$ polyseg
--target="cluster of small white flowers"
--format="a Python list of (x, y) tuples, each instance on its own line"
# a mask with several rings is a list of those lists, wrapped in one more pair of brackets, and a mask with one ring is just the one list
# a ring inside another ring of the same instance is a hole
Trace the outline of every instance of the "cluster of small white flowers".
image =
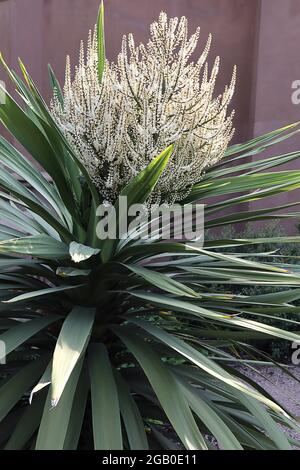
[(222, 95), (214, 98), (214, 90), (220, 62), (217, 57), (210, 73), (206, 61), (210, 48), (211, 36), (198, 62), (192, 62), (191, 57), (199, 41), (200, 28), (189, 38), (186, 17), (168, 19), (166, 13), (161, 13), (157, 22), (151, 24), (151, 34), (149, 42), (136, 47), (131, 34), (123, 38), (122, 49), (116, 64), (106, 62), (103, 80), (99, 84), (98, 71), (97, 34), (90, 32), (86, 58), (83, 42), (81, 46), (79, 63), (72, 81), (70, 62), (67, 57), (64, 105), (54, 96), (51, 106), (54, 117), (84, 164), (104, 199), (113, 202), (118, 196), (123, 186), (143, 169), (170, 144), (174, 144), (174, 151), (170, 161), (155, 189), (151, 203), (172, 202), (186, 197), (192, 185), (201, 180), (204, 170), (221, 159), (233, 134), (232, 122), (233, 114), (228, 115), (227, 110), (234, 92), (236, 73), (235, 68), (231, 82)]

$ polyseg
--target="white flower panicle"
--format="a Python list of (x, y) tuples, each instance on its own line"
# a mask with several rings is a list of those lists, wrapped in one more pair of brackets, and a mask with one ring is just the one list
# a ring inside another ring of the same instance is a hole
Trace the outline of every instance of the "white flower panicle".
[(215, 61), (210, 74), (206, 60), (209, 52), (211, 41), (210, 36), (199, 60), (195, 62), (190, 60), (199, 40), (200, 28), (189, 38), (186, 17), (168, 19), (166, 13), (161, 13), (157, 22), (151, 25), (151, 35), (148, 43), (136, 46), (132, 35), (123, 38), (121, 51), (116, 63), (106, 63), (103, 79), (99, 84), (98, 72), (97, 33), (89, 33), (86, 58), (83, 42), (81, 46), (79, 62), (72, 81), (70, 62), (67, 57), (66, 76), (64, 91), (64, 106), (55, 95), (50, 106), (54, 117), (97, 186), (103, 199), (113, 202), (118, 196), (125, 184), (143, 169), (170, 144), (174, 144), (174, 152), (153, 193), (152, 202), (161, 203), (165, 202), (172, 203), (183, 199), (187, 196), (192, 185), (201, 180), (204, 170), (221, 159), (233, 134), (232, 120), (233, 114), (228, 115), (227, 110), (234, 92), (236, 73), (235, 68), (230, 85), (226, 87), (223, 94), (215, 98), (214, 90), (219, 68), (219, 57)]

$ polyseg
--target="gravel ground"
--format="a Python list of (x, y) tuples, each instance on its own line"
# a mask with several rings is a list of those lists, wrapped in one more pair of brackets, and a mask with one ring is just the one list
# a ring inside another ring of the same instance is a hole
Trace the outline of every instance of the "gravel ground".
[[(292, 415), (295, 416), (300, 424), (300, 383), (296, 380), (277, 367), (265, 366), (260, 366), (257, 373), (255, 371), (245, 367), (241, 368), (241, 371), (264, 389), (280, 404)], [(183, 449), (182, 445), (176, 441), (176, 437), (171, 428), (166, 427), (164, 430), (165, 435), (173, 441), (174, 449), (178, 450)], [(300, 441), (300, 434), (297, 434), (295, 431), (282, 427), (283, 431), (287, 433), (293, 439)], [(300, 380), (300, 366), (297, 367), (293, 366), (288, 368), (289, 371)], [(211, 436), (206, 436), (208, 440), (216, 451), (218, 449), (218, 445), (216, 440)]]
[[(296, 417), (300, 423), (300, 383), (298, 382), (283, 371), (277, 367), (263, 366), (259, 368), (259, 374), (244, 367), (243, 371), (247, 376), (260, 385), (280, 404), (291, 414)], [(300, 380), (300, 366), (293, 366), (288, 368), (289, 371)], [(285, 430), (289, 436), (297, 440), (300, 440), (300, 435), (293, 431)]]
[[(300, 383), (296, 380), (277, 367), (265, 366), (261, 366), (258, 373), (245, 369), (242, 371), (253, 380), (260, 385), (292, 414), (296, 416), (300, 417)], [(287, 369), (300, 381), (300, 367), (293, 366)], [(264, 376), (263, 378), (260, 374)]]

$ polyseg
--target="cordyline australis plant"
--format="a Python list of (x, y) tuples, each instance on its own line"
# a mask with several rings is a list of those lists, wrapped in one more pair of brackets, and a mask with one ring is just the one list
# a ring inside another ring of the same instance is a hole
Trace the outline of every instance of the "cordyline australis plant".
[[(214, 435), (221, 449), (289, 449), (300, 444), (283, 433), (283, 427), (299, 431), (296, 419), (233, 365), (253, 357), (251, 339), (280, 338), (290, 341), (300, 340), (300, 334), (290, 332), (282, 319), (282, 329), (266, 325), (264, 318), (295, 313), (295, 324), (299, 310), (292, 302), (300, 298), (300, 277), (295, 264), (289, 265), (279, 256), (276, 263), (269, 263), (269, 253), (231, 254), (230, 248), (259, 244), (300, 242), (300, 237), (206, 241), (203, 249), (193, 242), (162, 242), (159, 238), (141, 239), (99, 240), (96, 236), (96, 208), (104, 200), (114, 201), (119, 194), (128, 197), (128, 204), (176, 200), (206, 203), (206, 228), (220, 227), (238, 222), (295, 216), (289, 203), (289, 213), (283, 214), (271, 201), (269, 209), (240, 210), (241, 203), (269, 197), (300, 187), (300, 171), (272, 171), (277, 167), (299, 158), (300, 152), (260, 159), (263, 150), (299, 132), (296, 124), (225, 150), (231, 135), (231, 117), (227, 118), (226, 109), (233, 91), (233, 82), (219, 99), (212, 96), (218, 66), (209, 74), (205, 61), (208, 47), (198, 63), (190, 64), (189, 59), (199, 34), (188, 39), (186, 19), (168, 21), (164, 13), (152, 27), (149, 45), (136, 48), (131, 37), (124, 43), (116, 66), (105, 61), (103, 3), (100, 10), (96, 36), (89, 42), (87, 63), (82, 56), (73, 81), (68, 67), (66, 85), (63, 93), (50, 67), (54, 96), (50, 111), (21, 61), (22, 79), (1, 61), (24, 103), (20, 105), (5, 91), (5, 102), (0, 107), (0, 120), (44, 170), (38, 169), (19, 151), (1, 136), (0, 141), (1, 224), (0, 261), (1, 278), (0, 339), (6, 346), (6, 364), (0, 367), (0, 443), (4, 449), (173, 449), (177, 440), (187, 449), (209, 449)], [(265, 295), (249, 296), (230, 294), (230, 286), (281, 286), (283, 291)], [(228, 285), (228, 293), (218, 293), (219, 284)], [(210, 203), (212, 196), (223, 196)]]

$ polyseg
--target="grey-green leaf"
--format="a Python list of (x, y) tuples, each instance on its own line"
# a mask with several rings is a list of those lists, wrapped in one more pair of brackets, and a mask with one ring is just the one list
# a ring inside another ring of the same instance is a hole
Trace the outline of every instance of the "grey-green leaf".
[(89, 367), (91, 386), (91, 391), (93, 422), (94, 446), (96, 450), (123, 450), (120, 413), (118, 394), (112, 368), (107, 351), (105, 346), (101, 344), (92, 344), (89, 350)]
[(95, 314), (95, 309), (76, 306), (67, 317), (60, 332), (56, 345), (53, 357), (51, 384), (51, 404), (56, 407), (72, 372), (79, 359), (84, 352), (89, 340), (94, 322)]
[(71, 258), (75, 263), (79, 263), (88, 259), (100, 253), (100, 249), (95, 249), (88, 246), (83, 245), (76, 242), (71, 242), (69, 248), (69, 253)]

